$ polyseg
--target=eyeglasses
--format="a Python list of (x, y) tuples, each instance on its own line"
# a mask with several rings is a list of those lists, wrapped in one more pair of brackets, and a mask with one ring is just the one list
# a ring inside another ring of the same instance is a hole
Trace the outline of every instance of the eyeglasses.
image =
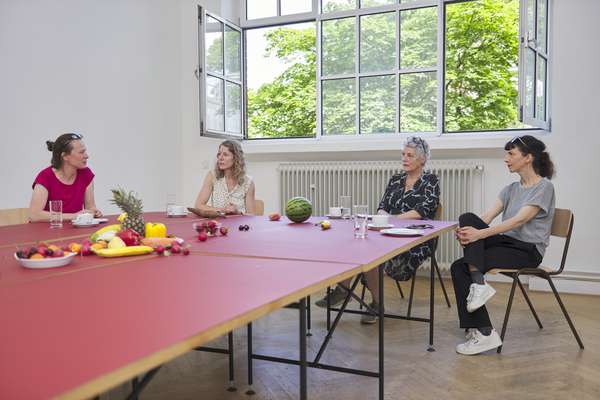
[(517, 136), (512, 139), (511, 139), (509, 143), (513, 143), (513, 144), (517, 141), (518, 141), (523, 145), (525, 149), (528, 149), (529, 147), (525, 141), (519, 136)]

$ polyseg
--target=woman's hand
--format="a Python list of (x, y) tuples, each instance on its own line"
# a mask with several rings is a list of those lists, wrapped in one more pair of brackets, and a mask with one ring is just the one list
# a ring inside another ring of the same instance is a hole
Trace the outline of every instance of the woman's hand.
[(225, 212), (227, 214), (238, 214), (239, 212), (237, 208), (234, 204), (231, 203), (224, 207), (223, 212)]
[(103, 216), (103, 213), (99, 210), (97, 208), (93, 208), (89, 211), (94, 214), (94, 218), (99, 218)]
[(480, 230), (470, 226), (463, 227), (457, 228), (455, 235), (458, 240), (462, 246), (472, 243), (484, 238), (482, 230)]

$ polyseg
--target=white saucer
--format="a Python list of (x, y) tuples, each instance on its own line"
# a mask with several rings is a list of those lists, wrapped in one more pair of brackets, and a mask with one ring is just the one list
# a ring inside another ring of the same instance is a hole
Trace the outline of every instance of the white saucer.
[(72, 225), (75, 227), (91, 227), (99, 225), (102, 222), (106, 222), (104, 221), (100, 221), (100, 219), (93, 219), (93, 220), (87, 223), (78, 223), (74, 221), (72, 221)]
[(326, 214), (325, 217), (327, 217), (329, 219), (341, 219), (343, 218), (342, 215), (330, 215)]
[(393, 228), (389, 229), (384, 229), (380, 231), (382, 234), (391, 236), (406, 237), (422, 236), (425, 232), (422, 230), (403, 228)]
[(371, 230), (381, 230), (391, 228), (395, 227), (394, 226), (393, 224), (377, 225), (375, 225), (371, 223), (370, 223), (366, 226)]
[(172, 218), (176, 218), (187, 217), (188, 213), (189, 214), (186, 210), (186, 212), (180, 214), (178, 213), (167, 213), (167, 217)]

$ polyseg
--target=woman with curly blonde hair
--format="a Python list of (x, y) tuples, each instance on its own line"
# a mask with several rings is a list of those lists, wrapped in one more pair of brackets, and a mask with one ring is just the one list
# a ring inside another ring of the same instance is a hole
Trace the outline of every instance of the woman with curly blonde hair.
[(195, 207), (204, 211), (214, 211), (225, 214), (253, 214), (255, 210), (255, 187), (251, 177), (247, 176), (243, 151), (238, 141), (226, 140), (219, 145), (214, 171), (209, 171), (204, 180), (202, 188), (196, 199)]

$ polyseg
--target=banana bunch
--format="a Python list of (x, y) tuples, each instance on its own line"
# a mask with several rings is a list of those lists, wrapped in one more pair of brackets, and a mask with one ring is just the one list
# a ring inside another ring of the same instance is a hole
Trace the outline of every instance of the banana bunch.
[(149, 246), (125, 246), (127, 247), (113, 248), (107, 248), (103, 249), (95, 250), (95, 252), (98, 256), (105, 257), (116, 257), (131, 256), (147, 254), (151, 253), (155, 250)]
[(90, 237), (91, 242), (95, 243), (100, 240), (102, 240), (109, 243), (111, 239), (115, 237), (116, 233), (121, 231), (121, 224), (113, 224), (104, 227), (100, 229), (93, 233)]

